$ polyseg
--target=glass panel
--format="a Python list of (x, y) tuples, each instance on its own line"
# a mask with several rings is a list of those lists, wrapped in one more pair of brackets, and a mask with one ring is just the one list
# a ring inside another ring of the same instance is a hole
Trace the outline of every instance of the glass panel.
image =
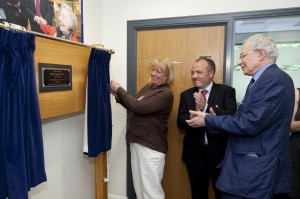
[[(272, 37), (277, 43), (279, 51), (279, 56), (276, 63), (281, 68), (289, 74), (292, 78), (294, 82), (295, 87), (300, 87), (300, 20), (300, 16), (295, 17), (267, 18), (241, 20), (235, 21), (235, 34), (234, 57), (234, 64), (237, 63), (240, 50), (243, 41), (250, 36), (254, 34), (261, 33), (266, 33)], [(240, 102), (244, 96), (248, 83), (252, 77), (245, 76), (239, 66), (235, 65), (233, 75), (233, 86), (236, 90), (237, 96), (237, 101)]]

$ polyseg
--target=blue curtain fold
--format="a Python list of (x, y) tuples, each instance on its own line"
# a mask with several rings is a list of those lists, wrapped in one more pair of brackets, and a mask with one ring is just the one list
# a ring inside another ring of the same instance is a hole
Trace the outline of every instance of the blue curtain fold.
[(45, 170), (41, 120), (37, 93), (34, 62), (35, 35), (26, 33), (13, 31), (0, 28), (0, 199), (6, 199), (6, 197), (13, 199), (27, 199), (29, 189), (47, 180)]
[(88, 68), (87, 105), (87, 123), (88, 145), (88, 157), (97, 157), (101, 152), (105, 152), (111, 149), (112, 127), (111, 103), (110, 100), (110, 86), (109, 65), (111, 54), (103, 50), (99, 50), (92, 48), (90, 55)]

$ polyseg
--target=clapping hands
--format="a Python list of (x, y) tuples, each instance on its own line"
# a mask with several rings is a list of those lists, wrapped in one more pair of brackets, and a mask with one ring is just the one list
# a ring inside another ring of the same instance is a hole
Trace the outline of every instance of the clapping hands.
[(190, 110), (189, 113), (190, 111), (190, 120), (186, 120), (186, 121), (188, 124), (190, 126), (194, 128), (197, 127), (202, 127), (206, 126), (205, 121), (205, 117), (207, 114), (216, 115), (213, 109), (214, 108), (210, 108), (210, 113), (206, 113), (201, 111), (194, 111)]

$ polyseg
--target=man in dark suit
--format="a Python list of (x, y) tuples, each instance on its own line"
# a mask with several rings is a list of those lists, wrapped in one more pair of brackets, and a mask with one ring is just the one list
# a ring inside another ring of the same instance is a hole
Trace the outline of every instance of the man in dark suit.
[[(289, 156), (289, 134), (295, 99), (293, 82), (289, 75), (280, 69), (275, 63), (278, 56), (278, 51), (275, 42), (269, 36), (262, 34), (256, 34), (244, 41), (238, 63), (241, 67), (244, 74), (253, 77), (247, 89), (243, 100), (234, 116), (213, 116), (215, 115), (200, 112), (190, 111), (192, 119), (186, 121), (192, 127), (206, 126), (209, 130), (209, 133), (225, 134), (229, 134), (229, 138), (225, 156), (223, 161), (221, 174), (216, 184), (217, 188), (224, 192), (223, 199), (242, 198), (250, 198), (269, 199), (281, 193), (285, 193), (289, 192), (291, 179), (291, 164)], [(215, 111), (210, 110), (212, 114)]]
[[(199, 57), (192, 66), (191, 72), (193, 84), (195, 86), (181, 93), (181, 95), (177, 121), (179, 127), (185, 131), (185, 135), (183, 143), (183, 151), (182, 158), (186, 165), (191, 186), (192, 196), (193, 199), (208, 199), (209, 182), (211, 180), (214, 190), (216, 198), (221, 199), (222, 193), (215, 188), (215, 183), (220, 173), (221, 169), (216, 167), (223, 158), (226, 150), (228, 135), (218, 135), (208, 134), (206, 127), (195, 128), (189, 127), (185, 120), (190, 119), (189, 110), (194, 110), (207, 111), (211, 108), (213, 108), (217, 115), (229, 114), (234, 115), (237, 106), (236, 102), (235, 89), (229, 86), (214, 83), (213, 79), (215, 72), (215, 63), (211, 59), (204, 57)], [(205, 94), (200, 94), (205, 91)]]
[(4, 12), (2, 17), (0, 14), (0, 19), (2, 19), (7, 22), (19, 25), (25, 28), (27, 27), (28, 21), (27, 17), (24, 14), (21, 9), (20, 10), (21, 5), (19, 0), (0, 0), (0, 9), (2, 8)]
[(52, 25), (53, 11), (53, 10), (50, 5), (49, 0), (21, 0), (21, 8), (27, 16), (29, 18), (31, 30), (37, 32), (43, 33), (40, 27), (40, 25), (47, 25), (47, 24), (51, 26)]

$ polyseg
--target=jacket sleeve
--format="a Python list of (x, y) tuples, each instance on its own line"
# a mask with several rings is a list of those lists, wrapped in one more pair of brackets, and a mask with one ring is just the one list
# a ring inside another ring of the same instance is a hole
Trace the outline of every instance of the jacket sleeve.
[(208, 105), (208, 108), (212, 107), (216, 115), (234, 115), (237, 109), (236, 96), (235, 89), (230, 87), (227, 87), (227, 89), (225, 89), (222, 97), (223, 99), (222, 104), (218, 105)]
[(186, 120), (190, 119), (190, 116), (188, 104), (187, 100), (184, 94), (182, 92), (180, 96), (180, 101), (178, 110), (177, 121), (177, 125), (178, 125), (180, 129), (185, 130), (188, 128), (190, 128), (188, 124), (187, 125)]
[(256, 89), (255, 86), (247, 98), (245, 95), (244, 102), (239, 106), (238, 110), (234, 116), (213, 116), (209, 115), (205, 116), (205, 122), (208, 128), (217, 131), (225, 131), (231, 134), (241, 136), (253, 137), (257, 135), (265, 129), (273, 125), (277, 124), (280, 120), (284, 120), (286, 116), (280, 113), (284, 113), (285, 104), (283, 104), (284, 100), (288, 95), (283, 96), (282, 93), (285, 93), (285, 82), (278, 80), (278, 77), (274, 77), (272, 78), (262, 78), (262, 77), (258, 80), (265, 79), (256, 83), (260, 85), (253, 85), (260, 87)]
[(56, 32), (56, 29), (54, 27), (47, 25), (40, 25), (40, 27), (43, 32), (44, 33), (48, 35), (49, 35), (53, 36)]
[(46, 12), (43, 17), (47, 22), (47, 24), (51, 26), (53, 15), (54, 13), (52, 12), (54, 12), (51, 6), (50, 7), (50, 2), (48, 1), (43, 2), (45, 3), (44, 8)]

